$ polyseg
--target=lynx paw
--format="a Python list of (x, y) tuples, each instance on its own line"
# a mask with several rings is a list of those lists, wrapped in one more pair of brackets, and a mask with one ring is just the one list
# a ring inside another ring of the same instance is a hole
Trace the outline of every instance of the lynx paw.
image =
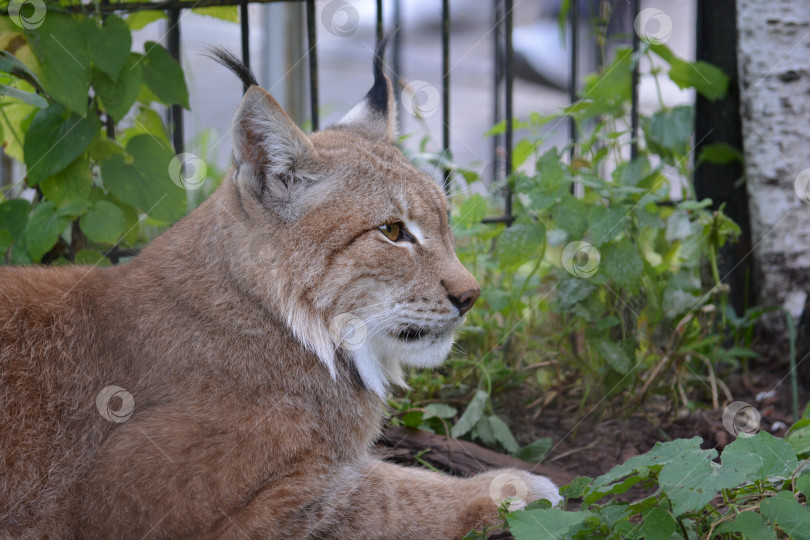
[(554, 507), (562, 500), (557, 487), (548, 478), (517, 470), (504, 470), (495, 474), (489, 486), (489, 494), (494, 503), (499, 506), (509, 500), (509, 511), (522, 510), (528, 503), (540, 499), (548, 499)]

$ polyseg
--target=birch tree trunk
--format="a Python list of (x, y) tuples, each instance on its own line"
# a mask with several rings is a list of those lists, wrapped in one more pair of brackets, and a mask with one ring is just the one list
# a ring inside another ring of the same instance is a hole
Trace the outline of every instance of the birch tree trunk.
[[(783, 306), (798, 320), (804, 310), (810, 288), (810, 6), (806, 0), (738, 0), (737, 7), (739, 73), (743, 138), (755, 271), (754, 278), (760, 305)], [(772, 313), (764, 322), (779, 343), (787, 343), (785, 317), (780, 313)]]

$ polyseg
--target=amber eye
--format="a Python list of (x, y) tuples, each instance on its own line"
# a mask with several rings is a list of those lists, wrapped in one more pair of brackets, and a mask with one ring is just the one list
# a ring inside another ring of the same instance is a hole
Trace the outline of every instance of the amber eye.
[(408, 231), (405, 227), (404, 223), (398, 221), (379, 226), (379, 230), (390, 240), (394, 242), (408, 241), (409, 242), (415, 243), (416, 239)]
[(402, 240), (402, 234), (404, 230), (404, 225), (400, 222), (396, 222), (383, 225), (379, 227), (380, 231), (391, 241), (396, 242)]

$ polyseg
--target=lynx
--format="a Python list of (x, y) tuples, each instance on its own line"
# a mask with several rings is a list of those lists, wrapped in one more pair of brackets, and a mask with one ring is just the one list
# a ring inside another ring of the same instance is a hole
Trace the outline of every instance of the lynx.
[(549, 479), (516, 470), (500, 470), (464, 479), (372, 459), (369, 446), (379, 437), (388, 388), (404, 384), (402, 366), (438, 366), (450, 350), (454, 333), (479, 295), (478, 283), (456, 258), (444, 192), (435, 180), (412, 165), (396, 146), (392, 83), (383, 75), (382, 44), (374, 57), (374, 84), (364, 99), (334, 126), (307, 137), (237, 59), (220, 50), (216, 56), (249, 86), (233, 122), (233, 165), (219, 188), (199, 207), (151, 243), (133, 260), (117, 267), (1, 268), (0, 280), (0, 537), (97, 538), (459, 538), (472, 529), (497, 522), (500, 497), (561, 500)]

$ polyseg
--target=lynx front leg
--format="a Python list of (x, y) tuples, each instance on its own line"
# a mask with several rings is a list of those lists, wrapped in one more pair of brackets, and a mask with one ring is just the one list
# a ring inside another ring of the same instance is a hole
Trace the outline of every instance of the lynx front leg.
[[(346, 466), (327, 480), (319, 493), (313, 493), (312, 479), (301, 483), (309, 488), (298, 492), (302, 498), (294, 511), (291, 507), (296, 503), (290, 499), (291, 485), (269, 489), (252, 502), (250, 511), (237, 517), (232, 523), (242, 521), (241, 532), (250, 531), (250, 537), (292, 538), (413, 539), (445, 539), (460, 538), (473, 529), (498, 522), (498, 502), (503, 498), (521, 498), (528, 502), (546, 497), (555, 505), (560, 499), (557, 488), (547, 478), (512, 469), (492, 471), (469, 478), (458, 478), (415, 468), (407, 468), (369, 458), (357, 464)], [(286, 509), (285, 516), (273, 523), (258, 524), (262, 517), (255, 504), (268, 504), (275, 507), (271, 512), (280, 518), (278, 504), (282, 501)], [(512, 502), (513, 510), (526, 503)]]

